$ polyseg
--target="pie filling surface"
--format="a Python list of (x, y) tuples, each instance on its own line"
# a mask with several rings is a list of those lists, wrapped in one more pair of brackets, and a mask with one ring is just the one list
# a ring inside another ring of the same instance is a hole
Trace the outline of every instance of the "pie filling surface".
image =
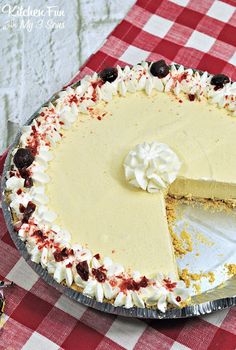
[[(43, 108), (34, 122), (23, 131), (19, 147), (28, 150), (17, 156), (17, 148), (13, 153), (12, 168), (8, 175), (7, 188), (19, 236), (24, 240), (33, 260), (42, 264), (58, 282), (63, 282), (100, 301), (109, 300), (116, 306), (133, 307), (155, 306), (163, 312), (170, 304), (183, 307), (189, 298), (188, 290), (179, 279), (171, 238), (169, 233), (165, 199), (167, 194), (179, 197), (209, 198), (213, 200), (236, 201), (236, 119), (232, 117), (235, 113), (235, 84), (216, 76), (197, 73), (172, 66), (165, 76), (158, 77), (146, 62), (132, 68), (104, 70), (100, 76), (85, 77), (79, 86), (63, 91), (54, 103)], [(131, 149), (145, 142), (149, 144), (156, 142), (167, 145), (179, 158), (181, 165), (176, 178), (171, 184), (152, 193), (132, 186), (125, 177), (124, 160)]]

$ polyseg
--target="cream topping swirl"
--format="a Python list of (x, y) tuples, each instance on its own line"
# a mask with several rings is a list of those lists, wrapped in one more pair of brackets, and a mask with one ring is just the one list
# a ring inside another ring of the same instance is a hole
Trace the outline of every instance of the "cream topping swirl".
[(124, 161), (124, 167), (126, 180), (132, 185), (152, 193), (162, 190), (168, 187), (176, 178), (181, 166), (181, 163), (178, 157), (168, 145), (154, 141), (155, 142), (149, 143), (145, 142), (141, 144), (136, 145), (134, 149), (129, 152)]

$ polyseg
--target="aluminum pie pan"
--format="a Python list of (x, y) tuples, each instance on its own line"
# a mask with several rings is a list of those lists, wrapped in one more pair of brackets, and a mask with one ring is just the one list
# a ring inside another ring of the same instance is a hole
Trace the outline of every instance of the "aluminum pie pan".
[[(10, 168), (11, 160), (11, 153), (13, 150), (19, 143), (21, 132), (20, 130), (16, 136), (14, 141), (10, 147), (7, 157), (5, 161), (1, 184), (2, 200), (2, 208), (4, 217), (8, 230), (13, 241), (20, 253), (33, 270), (47, 283), (57, 289), (58, 291), (72, 299), (84, 305), (106, 313), (133, 318), (150, 319), (167, 319), (186, 318), (195, 316), (199, 316), (236, 306), (236, 276), (232, 277), (221, 286), (221, 288), (217, 287), (201, 294), (192, 297), (191, 305), (181, 308), (170, 308), (164, 313), (155, 308), (142, 308), (134, 307), (128, 309), (124, 307), (116, 307), (110, 303), (104, 302), (99, 302), (94, 299), (87, 296), (82, 293), (57, 282), (42, 266), (31, 261), (31, 257), (27, 250), (25, 243), (19, 238), (14, 228), (11, 211), (8, 204), (5, 190), (6, 188), (6, 175)], [(57, 97), (59, 93), (55, 93), (52, 97), (37, 110), (24, 125), (28, 125), (38, 116), (39, 110), (43, 107), (47, 106), (49, 102), (53, 102)], [(78, 86), (81, 82), (77, 82), (71, 86), (73, 87)]]

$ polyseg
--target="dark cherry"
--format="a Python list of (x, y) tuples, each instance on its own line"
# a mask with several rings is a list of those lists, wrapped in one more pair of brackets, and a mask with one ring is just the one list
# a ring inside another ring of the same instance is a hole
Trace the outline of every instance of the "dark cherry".
[(33, 202), (29, 201), (26, 208), (25, 208), (23, 216), (22, 223), (27, 223), (31, 215), (32, 215), (36, 208), (36, 206)]
[(95, 258), (98, 260), (100, 260), (100, 254), (98, 253), (94, 255), (94, 259)]
[(19, 172), (21, 176), (25, 181), (24, 182), (24, 187), (29, 188), (33, 186), (33, 179), (29, 176), (31, 175), (29, 170), (25, 167), (21, 169), (19, 169)]
[(151, 66), (150, 71), (153, 76), (157, 76), (159, 78), (163, 78), (167, 76), (169, 72), (170, 68), (169, 67), (164, 60), (160, 60), (160, 61), (153, 62)]
[(36, 230), (35, 232), (34, 230), (33, 236), (34, 236), (43, 241), (44, 240), (44, 236), (42, 231), (40, 230)]
[(54, 257), (56, 262), (60, 262), (66, 259), (68, 256), (67, 248), (66, 247), (64, 248), (60, 251), (57, 251), (53, 253)]
[(193, 94), (189, 94), (188, 96), (190, 101), (194, 101), (195, 99), (195, 95)]
[(107, 82), (107, 81), (111, 83), (112, 82), (116, 79), (118, 75), (118, 71), (117, 68), (107, 68), (102, 71), (101, 71), (99, 75), (101, 79), (105, 82)]
[(25, 207), (21, 202), (19, 205), (19, 209), (20, 213), (24, 213), (26, 208)]
[(87, 261), (85, 261), (78, 263), (76, 266), (77, 273), (78, 273), (82, 280), (87, 281), (89, 277), (89, 269)]
[(26, 167), (24, 167), (20, 169), (19, 168), (19, 172), (22, 178), (27, 179), (30, 175), (30, 174)]
[(138, 291), (140, 289), (139, 284), (140, 283), (136, 282), (132, 279), (128, 280), (127, 283), (126, 288), (129, 290), (134, 290)]
[(218, 75), (214, 75), (211, 80), (211, 85), (215, 86), (218, 89), (223, 88), (224, 85), (230, 82), (230, 81), (229, 77), (223, 74), (216, 74)]
[(33, 186), (33, 181), (31, 177), (27, 177), (29, 178), (26, 178), (24, 182), (24, 186), (25, 188), (29, 188)]
[(12, 177), (16, 175), (16, 172), (11, 170), (9, 173), (9, 176)]
[(34, 157), (30, 149), (24, 148), (19, 148), (15, 154), (13, 160), (15, 164), (18, 169), (26, 168), (30, 166), (34, 160)]
[(144, 287), (143, 288), (147, 287), (148, 283), (148, 280), (144, 275), (139, 283), (140, 287)]
[(92, 271), (93, 275), (94, 275), (98, 282), (105, 282), (106, 278), (106, 274), (102, 271), (99, 269), (97, 269), (93, 268)]

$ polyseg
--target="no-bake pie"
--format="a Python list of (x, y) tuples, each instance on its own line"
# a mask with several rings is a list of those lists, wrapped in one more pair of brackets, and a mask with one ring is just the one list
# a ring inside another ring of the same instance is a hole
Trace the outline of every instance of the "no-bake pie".
[(233, 206), (236, 200), (236, 84), (223, 74), (212, 76), (206, 72), (202, 73), (176, 65), (169, 66), (162, 60), (150, 63), (143, 62), (132, 67), (107, 68), (100, 73), (85, 77), (77, 84), (62, 91), (46, 106), (41, 109), (30, 125), (23, 127), (19, 143), (12, 153), (12, 164), (7, 176), (6, 189), (16, 232), (25, 243), (33, 261), (42, 265), (59, 282), (78, 290), (100, 302), (109, 301), (116, 306), (133, 307), (155, 307), (164, 312), (168, 306), (184, 307), (189, 299), (189, 292), (184, 282), (179, 279), (172, 241), (169, 231), (166, 204), (166, 197), (189, 198), (200, 200), (221, 201)]

